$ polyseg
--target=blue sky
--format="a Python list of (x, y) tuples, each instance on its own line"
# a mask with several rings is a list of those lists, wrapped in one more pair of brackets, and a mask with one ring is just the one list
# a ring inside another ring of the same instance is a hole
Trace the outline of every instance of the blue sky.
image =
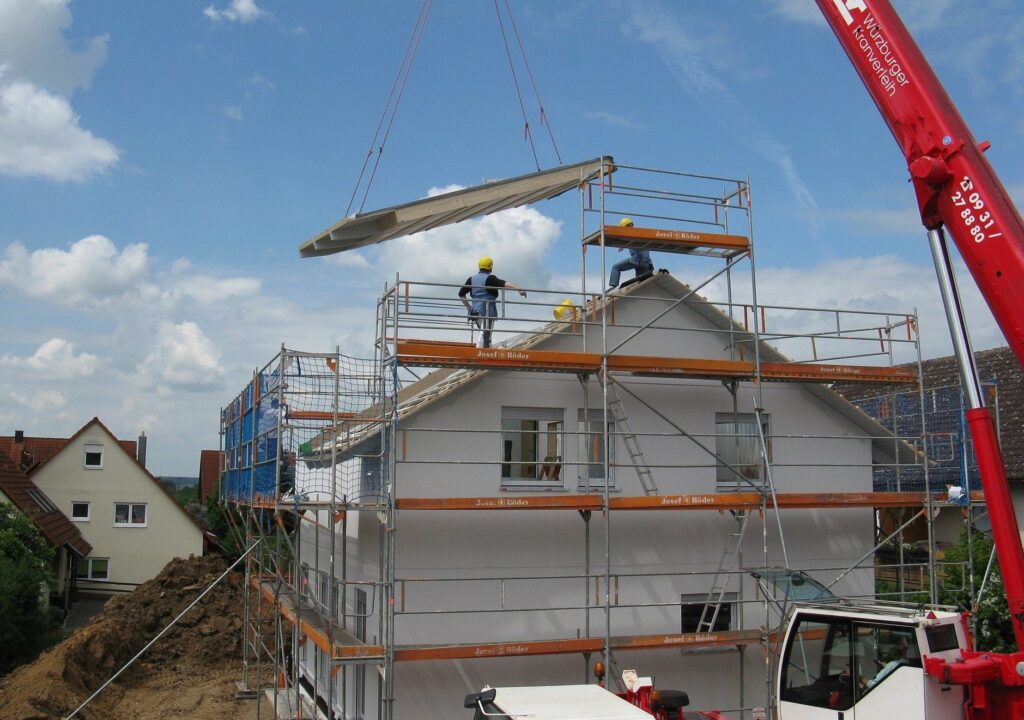
[[(0, 349), (0, 434), (67, 435), (97, 414), (118, 436), (150, 435), (150, 468), (158, 474), (195, 475), (201, 448), (217, 447), (217, 412), (280, 347), (361, 353), (371, 346), (375, 297), (397, 271), (410, 278), (457, 283), (471, 271), (481, 248), (496, 256), (496, 272), (525, 287), (558, 287), (578, 268), (575, 197), (481, 224), (462, 223), (420, 245), (384, 246), (352, 255), (300, 260), (297, 245), (342, 217), (421, 5), (412, 1), (245, 0), (145, 3), (0, 0), (0, 298), (5, 308)], [(573, 1), (510, 0), (562, 159), (568, 164), (609, 153), (622, 163), (751, 179), (761, 302), (921, 311), (925, 356), (949, 352), (928, 256), (901, 154), (812, 0)], [(435, 0), (365, 210), (405, 202), (442, 188), (535, 171), (492, 1)], [(1024, 187), (1024, 7), (1016, 0), (896, 0), (896, 6), (977, 137), (994, 143), (988, 157), (1019, 205)], [(519, 76), (543, 168), (558, 164), (521, 66)], [(1004, 343), (975, 292), (968, 299), (978, 349)], [(675, 257), (659, 259), (686, 280), (695, 280)]]

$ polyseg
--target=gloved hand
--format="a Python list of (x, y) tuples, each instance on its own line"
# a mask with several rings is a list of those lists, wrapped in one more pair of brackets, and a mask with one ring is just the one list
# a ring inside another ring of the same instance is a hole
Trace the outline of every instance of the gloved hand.
[(527, 295), (526, 291), (520, 290), (519, 293), (520, 296), (525, 298)]

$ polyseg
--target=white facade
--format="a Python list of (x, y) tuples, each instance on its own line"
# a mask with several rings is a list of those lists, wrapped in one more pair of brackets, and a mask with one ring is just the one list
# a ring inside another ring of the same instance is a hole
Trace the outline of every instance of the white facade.
[(158, 481), (131, 457), (99, 421), (94, 419), (63, 448), (33, 474), (32, 480), (77, 527), (93, 548), (89, 557), (79, 561), (79, 588), (93, 592), (123, 591), (152, 578), (173, 558), (185, 558), (203, 553), (203, 532), (160, 486)]
[[(399, 511), (396, 524), (398, 595), (395, 644), (400, 645), (504, 642), (514, 649), (515, 642), (605, 636), (607, 622), (611, 637), (681, 633), (681, 600), (702, 604), (737, 522), (729, 512), (693, 510), (616, 510), (607, 523), (600, 512), (593, 512), (588, 527), (577, 510)], [(582, 383), (572, 374), (490, 371), (401, 421), (397, 431), (397, 498), (488, 497), (514, 502), (516, 495), (594, 493), (577, 479), (583, 472), (577, 433), (584, 408), (601, 410), (601, 388), (591, 377), (586, 404)], [(841, 401), (823, 402), (821, 388), (773, 382), (763, 387), (763, 407), (769, 418), (774, 483), (778, 492), (871, 492), (873, 449), (867, 417), (836, 410)], [(395, 663), (395, 718), (458, 716), (463, 695), (484, 687), (592, 683), (591, 667), (600, 655), (562, 654)], [(686, 690), (695, 709), (764, 705), (768, 670), (756, 644), (743, 650), (663, 648), (615, 652), (616, 667), (655, 677), (657, 687)], [(874, 521), (871, 509), (783, 510), (781, 521), (790, 568), (804, 568), (825, 585), (873, 548)], [(618, 392), (662, 495), (717, 493), (715, 458), (622, 390)], [(563, 420), (560, 479), (514, 489), (502, 480), (502, 418), (524, 408), (540, 408), (545, 418), (559, 412)], [(732, 414), (733, 398), (718, 380), (618, 377), (625, 386), (714, 452), (717, 414)], [(629, 355), (729, 359), (729, 335), (689, 308), (680, 306), (616, 352)], [(348, 579), (376, 580), (381, 527), (374, 512), (349, 512)], [(775, 514), (751, 515), (738, 565), (753, 568), (785, 565)], [(680, 284), (665, 275), (643, 285), (642, 298), (619, 297), (615, 311), (619, 324), (637, 326), (668, 306), (662, 301), (678, 297)], [(729, 629), (757, 629), (767, 621), (752, 577), (736, 573), (726, 588), (738, 602)], [(620, 437), (613, 448), (614, 497), (644, 495)], [(873, 595), (874, 571), (866, 566), (847, 575), (832, 589), (839, 595)], [(330, 553), (325, 532), (317, 549), (310, 531), (300, 547), (303, 561), (326, 570)], [(376, 717), (377, 673), (374, 665), (365, 668), (365, 717)], [(379, 644), (379, 598), (368, 600), (365, 640)], [(581, 351), (579, 337), (554, 337), (537, 347), (547, 350)], [(738, 413), (752, 413), (757, 391), (751, 383), (739, 384)], [(336, 681), (336, 697), (344, 683), (359, 683), (358, 671), (347, 665)], [(606, 552), (612, 577), (610, 618), (604, 612)], [(609, 348), (633, 331), (624, 327), (608, 326)], [(315, 646), (307, 642), (304, 652), (312, 681)], [(600, 333), (593, 333), (587, 350), (600, 352)], [(355, 586), (349, 585), (347, 607), (351, 614)], [(349, 702), (348, 717), (361, 716)]]

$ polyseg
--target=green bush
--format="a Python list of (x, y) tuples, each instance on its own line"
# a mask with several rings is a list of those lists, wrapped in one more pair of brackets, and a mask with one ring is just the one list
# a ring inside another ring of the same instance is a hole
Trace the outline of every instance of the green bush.
[(55, 583), (50, 569), (54, 554), (35, 525), (12, 505), (0, 502), (0, 675), (6, 674), (19, 665), (29, 661), (60, 638), (61, 632), (58, 611), (49, 607), (47, 589)]

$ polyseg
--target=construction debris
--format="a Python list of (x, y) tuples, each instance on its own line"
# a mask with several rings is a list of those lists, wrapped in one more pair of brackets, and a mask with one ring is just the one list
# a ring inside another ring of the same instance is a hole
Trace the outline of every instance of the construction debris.
[[(90, 622), (34, 662), (17, 670), (0, 682), (0, 720), (46, 720), (65, 717), (119, 669), (223, 572), (227, 564), (218, 556), (171, 561), (160, 574), (131, 593), (111, 599)], [(255, 718), (255, 704), (234, 700), (235, 682), (238, 678), (242, 621), (238, 613), (243, 605), (239, 576), (230, 576), (165, 635), (137, 663), (79, 713), (77, 717), (116, 720), (186, 716), (193, 720), (233, 717)]]

